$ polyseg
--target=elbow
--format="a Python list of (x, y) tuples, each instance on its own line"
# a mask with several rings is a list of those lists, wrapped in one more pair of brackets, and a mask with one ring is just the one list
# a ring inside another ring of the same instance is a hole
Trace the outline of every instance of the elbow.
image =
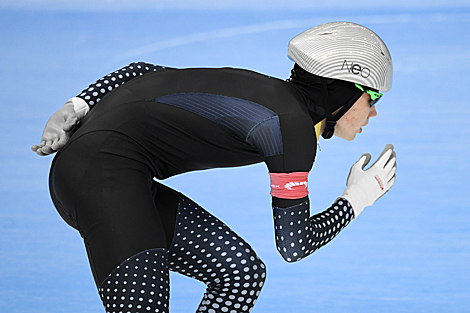
[(299, 261), (304, 257), (305, 257), (304, 253), (300, 253), (299, 251), (295, 251), (294, 249), (290, 249), (287, 247), (283, 247), (278, 245), (278, 251), (285, 261), (289, 263), (293, 263)]

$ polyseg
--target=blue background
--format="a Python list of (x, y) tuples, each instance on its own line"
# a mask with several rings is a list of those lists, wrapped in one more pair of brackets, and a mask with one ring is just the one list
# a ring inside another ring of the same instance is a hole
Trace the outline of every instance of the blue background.
[[(331, 243), (308, 258), (293, 264), (285, 263), (275, 249), (267, 170), (263, 164), (234, 169), (214, 170), (187, 174), (167, 180), (167, 184), (183, 192), (224, 221), (252, 245), (268, 266), (268, 279), (253, 312), (470, 312), (470, 249), (469, 164), (470, 108), (468, 104), (470, 57), (470, 1), (387, 1), (332, 1), (325, 3), (302, 1), (287, 5), (282, 1), (94, 1), (0, 1), (0, 133), (2, 137), (0, 154), (0, 312), (104, 312), (92, 278), (80, 236), (60, 219), (49, 198), (47, 180), (51, 157), (39, 157), (28, 149), (39, 142), (45, 122), (65, 101), (102, 76), (136, 60), (174, 67), (213, 67), (226, 66), (247, 68), (281, 78), (288, 78), (293, 63), (286, 57), (288, 41), (302, 31), (325, 22), (347, 20), (372, 28), (387, 44), (394, 60), (394, 85), (377, 106), (378, 114), (352, 143), (337, 138), (320, 142), (320, 150), (309, 179), (312, 213), (325, 209), (342, 193), (350, 166), (366, 151), (377, 157), (387, 142), (395, 145), (398, 158), (397, 180), (390, 193), (368, 208)], [(171, 312), (194, 312), (205, 285), (172, 273)]]

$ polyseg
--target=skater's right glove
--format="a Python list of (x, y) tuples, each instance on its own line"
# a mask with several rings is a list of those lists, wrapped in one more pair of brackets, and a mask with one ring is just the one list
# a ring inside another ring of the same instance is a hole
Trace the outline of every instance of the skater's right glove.
[(370, 206), (378, 199), (382, 196), (391, 188), (395, 181), (396, 161), (396, 154), (393, 149), (393, 145), (388, 144), (382, 152), (375, 163), (365, 171), (364, 168), (369, 162), (371, 158), (370, 154), (364, 154), (351, 168), (347, 181), (347, 187), (344, 192), (342, 198), (346, 199), (352, 205), (356, 218), (366, 206)]

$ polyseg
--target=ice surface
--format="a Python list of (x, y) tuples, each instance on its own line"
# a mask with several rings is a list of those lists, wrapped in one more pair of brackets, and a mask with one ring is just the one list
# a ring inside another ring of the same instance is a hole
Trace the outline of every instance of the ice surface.
[[(268, 279), (253, 312), (470, 312), (470, 210), (468, 198), (470, 111), (467, 95), (470, 83), (470, 5), (456, 1), (445, 10), (408, 5), (403, 1), (388, 10), (365, 6), (360, 10), (338, 10), (330, 7), (285, 9), (280, 5), (268, 11), (252, 8), (210, 11), (198, 10), (102, 10), (96, 11), (15, 9), (0, 6), (0, 131), (2, 138), (0, 163), (0, 312), (103, 312), (90, 272), (80, 236), (59, 218), (48, 197), (47, 178), (51, 157), (41, 158), (30, 152), (30, 146), (39, 142), (44, 124), (52, 113), (94, 80), (133, 61), (144, 61), (175, 67), (212, 67), (227, 66), (247, 68), (282, 78), (288, 78), (292, 64), (286, 56), (288, 40), (306, 29), (325, 22), (345, 20), (365, 25), (379, 34), (389, 47), (395, 67), (393, 88), (377, 106), (378, 114), (353, 143), (337, 139), (320, 142), (321, 149), (310, 177), (312, 212), (324, 209), (342, 193), (350, 166), (366, 151), (376, 157), (387, 143), (394, 143), (398, 158), (397, 181), (393, 189), (373, 206), (368, 208), (331, 243), (303, 261), (292, 264), (285, 263), (275, 249), (269, 194), (269, 178), (264, 165), (193, 173), (170, 179), (166, 182), (192, 198), (220, 218), (251, 243), (268, 267)], [(178, 275), (172, 275), (172, 312), (194, 312), (204, 289), (204, 285)]]

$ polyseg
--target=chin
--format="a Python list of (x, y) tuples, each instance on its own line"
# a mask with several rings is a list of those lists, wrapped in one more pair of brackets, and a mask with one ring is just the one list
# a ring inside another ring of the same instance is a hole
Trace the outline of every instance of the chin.
[(355, 134), (351, 136), (337, 135), (335, 133), (335, 137), (337, 137), (343, 139), (347, 141), (351, 141), (355, 139), (356, 135), (357, 134)]
[(347, 141), (351, 141), (354, 140), (358, 132), (353, 132), (352, 130), (348, 130), (344, 131), (344, 129), (335, 129), (334, 136), (340, 138), (341, 138)]
[(357, 134), (358, 133), (355, 133), (351, 134), (346, 134), (343, 138), (348, 141), (350, 141), (354, 140)]

